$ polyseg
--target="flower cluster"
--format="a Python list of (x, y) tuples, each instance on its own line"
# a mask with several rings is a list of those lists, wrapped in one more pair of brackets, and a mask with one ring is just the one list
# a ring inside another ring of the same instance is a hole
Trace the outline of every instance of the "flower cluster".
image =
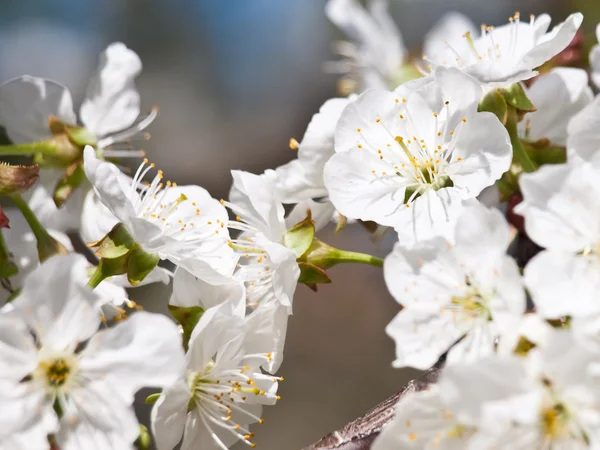
[[(147, 449), (150, 431), (138, 422), (131, 404), (141, 387), (154, 388), (150, 430), (158, 450), (227, 449), (240, 441), (254, 448), (252, 425), (262, 423), (262, 405), (276, 405), (288, 322), (298, 283), (317, 290), (319, 284), (333, 282), (326, 270), (339, 263), (360, 263), (381, 267), (388, 290), (402, 308), (385, 329), (397, 346), (393, 367), (440, 368), (439, 381), (424, 391), (405, 394), (372, 448), (379, 450), (418, 449), (600, 449), (600, 184), (600, 101), (592, 87), (600, 85), (600, 49), (596, 45), (590, 54), (591, 76), (573, 60), (570, 67), (559, 67), (560, 54), (570, 45), (584, 18), (576, 12), (550, 30), (547, 14), (523, 22), (518, 12), (502, 27), (482, 25), (479, 37), (469, 20), (455, 12), (444, 17), (425, 37), (422, 59), (412, 61), (384, 0), (328, 0), (325, 14), (354, 41), (337, 44), (342, 60), (325, 66), (343, 75), (339, 98), (328, 99), (312, 118), (301, 141), (289, 140), (298, 158), (258, 175), (232, 169), (229, 199), (215, 199), (200, 185), (177, 186), (130, 144), (157, 118), (157, 108), (141, 118), (135, 79), (141, 72), (141, 59), (122, 43), (111, 44), (102, 54), (77, 118), (68, 89), (55, 82), (25, 75), (0, 85), (0, 120), (13, 144), (0, 147), (0, 154), (30, 156), (32, 166), (0, 165), (1, 193), (17, 206), (0, 210), (0, 282), (3, 289), (0, 326), (0, 449)], [(333, 248), (315, 236), (333, 221), (339, 231), (356, 221), (372, 232), (393, 234), (396, 243), (385, 259)], [(171, 297), (163, 299), (170, 316), (142, 311), (144, 306), (129, 299), (137, 286), (158, 282), (172, 285)], [(122, 171), (121, 158), (142, 159), (133, 177)]]

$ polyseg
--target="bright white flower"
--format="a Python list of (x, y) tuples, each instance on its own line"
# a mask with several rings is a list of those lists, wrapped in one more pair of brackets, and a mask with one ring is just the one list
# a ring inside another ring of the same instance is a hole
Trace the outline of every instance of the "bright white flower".
[(561, 146), (567, 146), (567, 128), (571, 119), (594, 100), (593, 92), (588, 84), (589, 78), (586, 72), (581, 69), (560, 67), (538, 77), (531, 88), (524, 88), (526, 94), (538, 111), (528, 113), (523, 121), (519, 123), (519, 135), (523, 139), (533, 142), (543, 139), (548, 139), (552, 145)]
[(227, 211), (218, 201), (210, 197), (207, 191), (197, 186), (179, 187), (168, 181), (165, 188), (162, 180), (162, 171), (159, 170), (149, 186), (144, 185), (143, 178), (154, 166), (145, 160), (138, 169), (131, 183), (121, 173), (114, 164), (97, 159), (94, 149), (87, 145), (84, 151), (84, 168), (87, 176), (100, 200), (117, 219), (123, 223), (134, 239), (146, 252), (158, 254), (161, 259), (167, 259), (176, 264), (182, 266), (199, 276), (212, 276), (215, 270), (221, 274), (230, 275), (235, 265), (235, 255), (228, 245), (229, 237), (227, 226), (228, 218)]
[(396, 407), (394, 417), (384, 428), (373, 444), (373, 450), (460, 450), (468, 448), (468, 443), (474, 432), (474, 428), (459, 423), (454, 415), (447, 410), (440, 397), (439, 386), (433, 385), (428, 390), (419, 392), (410, 392), (403, 395)]
[(526, 358), (512, 357), (493, 357), (470, 364), (448, 366), (442, 373), (439, 384), (442, 402), (462, 423), (477, 424), (478, 430), (467, 448), (481, 450), (579, 449), (600, 448), (600, 399), (596, 382), (591, 375), (592, 355), (583, 350), (569, 333), (564, 331), (555, 331), (548, 342), (541, 347), (530, 350)]
[[(142, 153), (117, 148), (119, 143), (128, 143), (150, 125), (158, 113), (154, 109), (149, 115), (136, 122), (140, 112), (140, 98), (133, 81), (141, 71), (142, 66), (138, 55), (121, 43), (112, 43), (101, 55), (98, 70), (90, 81), (79, 114), (83, 126), (98, 138), (98, 147), (103, 149), (105, 157), (138, 156)], [(6, 82), (0, 86), (0, 124), (4, 126), (9, 137), (15, 143), (24, 143), (44, 140), (52, 137), (48, 119), (53, 116), (67, 124), (75, 125), (77, 121), (70, 92), (66, 87), (52, 81), (26, 75)], [(62, 231), (78, 229), (83, 192), (74, 192), (76, 198), (70, 199), (64, 208), (58, 209), (52, 199), (53, 191), (60, 174), (54, 173), (52, 177), (48, 174), (33, 190), (29, 200), (31, 207), (45, 226)]]
[(184, 378), (164, 391), (152, 411), (152, 424), (158, 450), (172, 450), (183, 436), (182, 450), (202, 449), (207, 450), (224, 450), (241, 440), (254, 447), (250, 440), (253, 435), (248, 428), (249, 424), (264, 421), (260, 418), (262, 405), (272, 405), (280, 398), (276, 395), (280, 378), (262, 374), (260, 367), (272, 359), (272, 344), (269, 339), (269, 333), (264, 334), (262, 330), (269, 329), (271, 317), (267, 310), (258, 309), (245, 319), (234, 313), (232, 303), (225, 302), (206, 311), (194, 329), (190, 339), (187, 357), (187, 370), (182, 374)]
[[(334, 153), (334, 137), (336, 126), (344, 108), (357, 97), (353, 96), (349, 98), (337, 98), (326, 101), (317, 113), (313, 117), (307, 128), (303, 138), (299, 144), (292, 141), (291, 145), (298, 150), (298, 158), (276, 169), (275, 174), (276, 187), (282, 202), (299, 204), (297, 211), (305, 216), (306, 208), (310, 208), (316, 228), (319, 229), (328, 223), (335, 213), (335, 209), (328, 199), (328, 192), (323, 179), (323, 172), (325, 164)], [(300, 217), (299, 221), (305, 217)]]
[(510, 23), (497, 28), (482, 26), (481, 37), (473, 38), (469, 30), (463, 30), (461, 34), (464, 40), (460, 45), (455, 44), (457, 35), (446, 36), (446, 45), (438, 45), (434, 54), (424, 54), (430, 69), (441, 66), (456, 67), (490, 87), (501, 87), (532, 78), (539, 73), (535, 70), (563, 50), (570, 44), (582, 22), (583, 16), (579, 13), (572, 14), (562, 23), (547, 32), (551, 19), (546, 13), (538, 17), (531, 16), (529, 23), (522, 23), (517, 12), (514, 17), (509, 19)]
[(338, 42), (335, 49), (346, 60), (329, 64), (330, 70), (347, 74), (348, 79), (357, 84), (358, 91), (361, 92), (369, 88), (386, 89), (391, 85), (395, 86), (394, 80), (402, 65), (406, 52), (400, 32), (388, 12), (388, 0), (369, 0), (367, 9), (363, 7), (357, 0), (329, 0), (325, 9), (327, 17), (339, 28), (346, 33), (353, 42)]
[[(240, 257), (238, 266), (233, 277), (245, 283), (247, 305), (258, 310), (265, 308), (273, 309), (275, 318), (272, 324), (272, 332), (282, 347), (286, 335), (288, 315), (292, 314), (292, 303), (300, 272), (295, 252), (283, 245), (283, 238), (287, 228), (284, 216), (284, 209), (277, 195), (277, 190), (271, 177), (261, 176), (239, 171), (231, 171), (234, 181), (230, 194), (230, 202), (223, 202), (237, 216), (235, 221), (229, 221), (229, 227), (233, 230), (237, 230), (242, 233), (235, 239), (231, 239), (231, 246)], [(274, 372), (280, 366), (282, 355), (281, 351), (268, 369)]]
[[(590, 56), (590, 63), (592, 70), (592, 80), (597, 87), (600, 87), (600, 44), (593, 47)], [(600, 42), (600, 24), (598, 24), (596, 28), (596, 36), (598, 41)]]
[(567, 145), (569, 152), (569, 159), (580, 158), (589, 161), (600, 148), (600, 96), (597, 96), (594, 101), (573, 117), (569, 123), (568, 130), (568, 138)]
[(495, 115), (485, 112), (477, 112), (477, 106), (482, 94), (481, 88), (477, 82), (457, 69), (439, 68), (433, 77), (416, 80), (398, 88), (395, 93), (371, 90), (363, 94), (343, 111), (335, 136), (335, 154), (325, 165), (324, 179), (332, 202), (340, 213), (350, 218), (374, 221), (381, 225), (392, 226), (409, 240), (420, 240), (447, 233), (460, 213), (462, 200), (475, 198), (484, 188), (493, 184), (511, 165), (512, 151), (508, 134)]
[(520, 185), (524, 201), (515, 208), (515, 212), (524, 216), (527, 234), (537, 244), (547, 249), (532, 259), (525, 268), (525, 282), (540, 315), (547, 318), (557, 318), (565, 315), (583, 316), (600, 311), (600, 305), (597, 300), (597, 293), (600, 288), (600, 188), (598, 181), (600, 174), (600, 153), (589, 162), (571, 162), (567, 164), (542, 166), (538, 171), (520, 176)]
[(526, 307), (525, 295), (518, 267), (513, 259), (505, 254), (510, 241), (508, 225), (499, 211), (478, 205), (465, 209), (456, 226), (454, 246), (440, 238), (419, 243), (411, 248), (404, 248), (398, 243), (385, 261), (384, 270), (385, 281), (392, 295), (404, 308), (387, 327), (386, 332), (396, 341), (396, 360), (392, 364), (396, 367), (410, 366), (420, 369), (429, 368), (451, 347), (448, 357), (449, 363), (476, 359), (493, 352), (498, 338), (519, 323)]
[[(27, 443), (25, 448), (49, 449), (46, 434), (54, 434), (61, 450), (98, 449), (130, 449), (139, 432), (139, 427), (131, 405), (136, 391), (144, 386), (166, 386), (174, 383), (185, 365), (177, 326), (163, 316), (141, 312), (115, 327), (97, 332), (101, 320), (96, 307), (101, 298), (86, 286), (86, 259), (78, 255), (51, 257), (28, 277), (20, 295), (13, 303), (14, 311), (1, 316), (0, 351), (0, 406), (3, 412), (0, 422), (0, 448), (7, 440), (13, 445), (20, 440)], [(62, 412), (58, 416), (55, 412), (55, 407)]]

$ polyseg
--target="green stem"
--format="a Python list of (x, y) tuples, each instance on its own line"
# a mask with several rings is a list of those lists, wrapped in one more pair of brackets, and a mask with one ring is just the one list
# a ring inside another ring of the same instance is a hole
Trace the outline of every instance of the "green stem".
[(87, 285), (93, 289), (95, 288), (107, 277), (102, 269), (99, 265), (94, 272), (90, 278)]
[(56, 254), (68, 254), (69, 252), (64, 246), (51, 236), (38, 219), (27, 203), (20, 194), (13, 194), (10, 197), (22, 213), (29, 225), (31, 230), (36, 238), (39, 258), (41, 262)]
[(29, 155), (35, 153), (40, 153), (44, 154), (53, 155), (56, 153), (56, 147), (52, 144), (47, 141), (41, 141), (37, 142), (25, 143), (20, 144), (8, 145), (0, 145), (0, 156), (19, 155)]
[(333, 259), (336, 264), (345, 263), (356, 263), (369, 265), (377, 267), (383, 267), (384, 261), (382, 258), (377, 257), (367, 254), (356, 252), (338, 250)]
[(518, 123), (517, 112), (515, 108), (509, 105), (508, 117), (506, 125), (506, 129), (509, 135), (513, 149), (513, 157), (520, 165), (524, 172), (534, 172), (537, 168), (537, 166), (527, 153), (522, 144), (518, 134)]

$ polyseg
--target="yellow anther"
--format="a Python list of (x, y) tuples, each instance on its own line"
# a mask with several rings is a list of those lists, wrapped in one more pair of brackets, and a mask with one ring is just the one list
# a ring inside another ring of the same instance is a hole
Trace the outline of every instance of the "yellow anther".
[(299, 143), (295, 138), (291, 138), (289, 142), (289, 145), (290, 149), (295, 150), (297, 150), (299, 147)]

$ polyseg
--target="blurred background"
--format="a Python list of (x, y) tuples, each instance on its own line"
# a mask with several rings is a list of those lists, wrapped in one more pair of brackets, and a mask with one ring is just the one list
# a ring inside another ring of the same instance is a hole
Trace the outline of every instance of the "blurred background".
[[(173, 181), (203, 185), (217, 198), (226, 197), (231, 181), (229, 169), (240, 169), (258, 173), (296, 157), (287, 145), (291, 136), (300, 140), (312, 115), (326, 99), (336, 96), (336, 76), (324, 73), (323, 62), (335, 59), (330, 43), (344, 36), (324, 17), (325, 0), (3, 0), (0, 4), (0, 82), (25, 73), (53, 79), (69, 87), (77, 105), (82, 97), (89, 77), (96, 67), (98, 54), (112, 41), (122, 41), (140, 55), (145, 69), (137, 81), (145, 111), (158, 104), (161, 114), (150, 129), (153, 138), (144, 146), (147, 154)], [(279, 405), (265, 409), (265, 424), (255, 428), (258, 447), (267, 450), (296, 450), (319, 439), (324, 434), (342, 426), (398, 390), (417, 372), (392, 369), (393, 344), (383, 330), (399, 309), (386, 290), (380, 269), (349, 266), (332, 269), (333, 284), (322, 288), (315, 294), (303, 285), (298, 288), (288, 332), (285, 360), (280, 372), (284, 377)], [(445, 12), (455, 10), (464, 13), (476, 23), (501, 24), (518, 9), (523, 14), (550, 12), (556, 24), (577, 9), (585, 14), (584, 30), (590, 35), (600, 20), (600, 6), (598, 0), (390, 0), (394, 17), (409, 48), (417, 48), (423, 36)], [(339, 236), (325, 229), (322, 239), (338, 247), (386, 256), (394, 241), (390, 238), (374, 244), (360, 227), (349, 227)], [(148, 409), (139, 412), (145, 418)]]

